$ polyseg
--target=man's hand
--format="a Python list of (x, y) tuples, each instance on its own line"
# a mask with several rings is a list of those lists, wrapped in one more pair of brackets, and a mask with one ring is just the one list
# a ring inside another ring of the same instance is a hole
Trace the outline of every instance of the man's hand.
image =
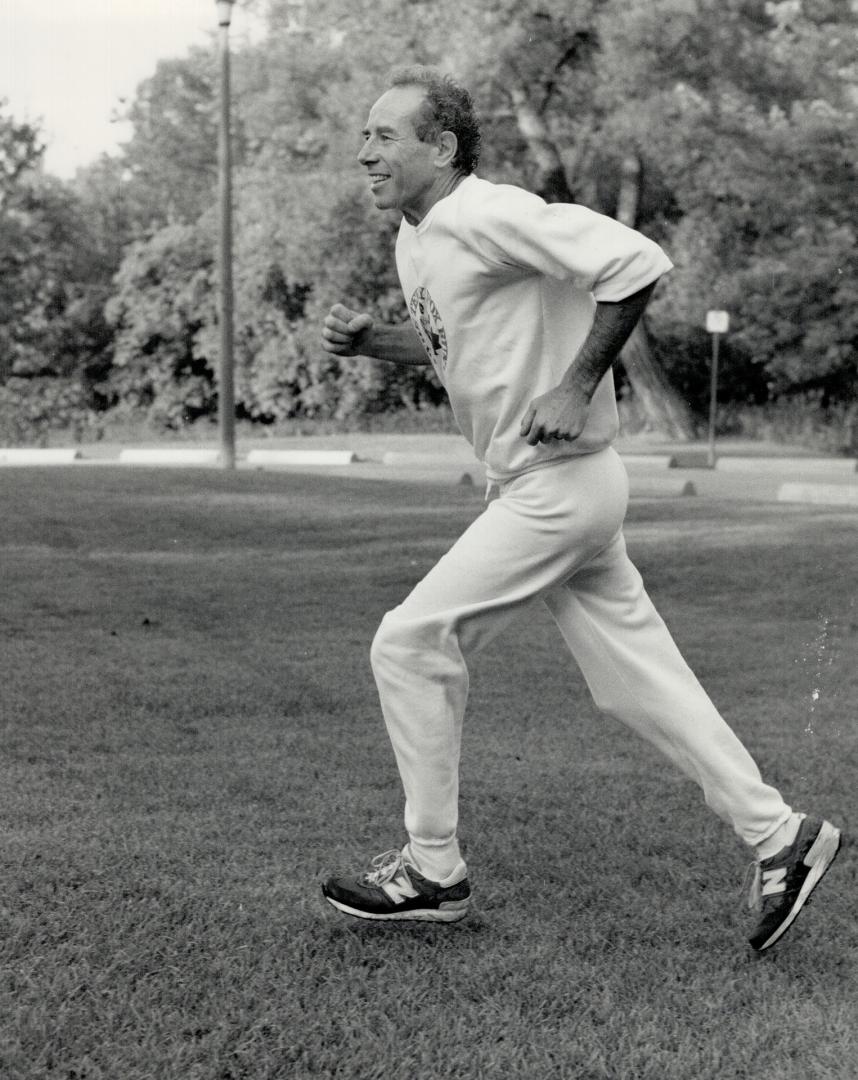
[(578, 438), (583, 430), (589, 410), (589, 400), (578, 391), (559, 386), (532, 401), (521, 423), (520, 434), (532, 446), (554, 440), (573, 441)]
[(327, 352), (342, 356), (365, 355), (374, 323), (372, 318), (369, 314), (353, 311), (341, 304), (336, 304), (330, 310), (325, 319), (322, 334), (322, 345)]

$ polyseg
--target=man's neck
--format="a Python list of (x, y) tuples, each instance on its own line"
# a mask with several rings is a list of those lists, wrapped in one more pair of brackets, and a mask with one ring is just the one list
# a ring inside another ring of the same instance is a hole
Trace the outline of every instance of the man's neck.
[(434, 206), (453, 192), (466, 177), (465, 173), (458, 170), (442, 176), (427, 194), (426, 198), (419, 208), (403, 210), (403, 214), (407, 222), (413, 226), (419, 225)]

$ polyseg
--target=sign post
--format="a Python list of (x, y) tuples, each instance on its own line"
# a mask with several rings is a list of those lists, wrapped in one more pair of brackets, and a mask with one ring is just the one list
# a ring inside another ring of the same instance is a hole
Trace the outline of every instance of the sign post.
[(712, 351), (710, 397), (708, 452), (708, 467), (715, 468), (715, 429), (716, 421), (719, 349), (720, 335), (729, 331), (729, 313), (722, 310), (709, 310), (706, 316), (706, 331), (712, 335)]

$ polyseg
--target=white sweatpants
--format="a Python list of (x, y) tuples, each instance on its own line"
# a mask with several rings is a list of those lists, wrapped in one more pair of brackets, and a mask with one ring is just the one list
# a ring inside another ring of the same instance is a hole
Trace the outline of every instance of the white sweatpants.
[(501, 486), (499, 494), (400, 605), (385, 615), (372, 646), (372, 662), (384, 716), (406, 795), (405, 822), (412, 852), (419, 866), (421, 850), (434, 867), (457, 864), (458, 777), (461, 734), (469, 683), (466, 656), (489, 642), (537, 597), (547, 605), (582, 672), (598, 708), (628, 725), (701, 786), (707, 804), (751, 846), (765, 839), (789, 818), (791, 812), (777, 791), (763, 782), (756, 764), (714, 706), (683, 658), (645, 591), (640, 575), (627, 556), (621, 528), (628, 499), (628, 480), (619, 456), (610, 449), (529, 472)]

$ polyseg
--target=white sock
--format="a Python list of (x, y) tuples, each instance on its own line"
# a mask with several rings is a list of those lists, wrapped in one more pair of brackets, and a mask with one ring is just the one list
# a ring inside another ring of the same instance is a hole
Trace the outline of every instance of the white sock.
[(448, 845), (441, 846), (429, 845), (416, 842), (412, 839), (403, 849), (404, 860), (413, 866), (423, 877), (444, 887), (449, 887), (467, 877), (467, 868), (460, 855), (457, 843), (454, 841), (452, 847)]
[(777, 854), (784, 848), (791, 845), (794, 841), (799, 830), (800, 824), (806, 815), (802, 813), (792, 813), (790, 817), (770, 836), (755, 846), (755, 850), (758, 861), (763, 861)]

